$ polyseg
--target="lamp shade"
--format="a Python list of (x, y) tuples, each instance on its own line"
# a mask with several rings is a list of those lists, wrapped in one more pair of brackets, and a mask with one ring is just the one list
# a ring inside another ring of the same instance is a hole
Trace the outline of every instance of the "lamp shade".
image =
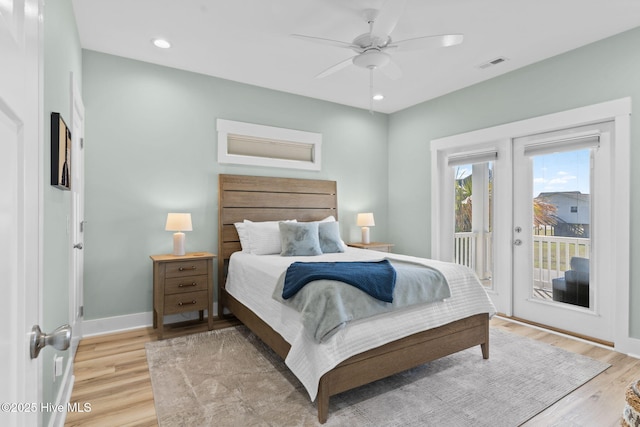
[(357, 226), (359, 226), (364, 227), (375, 226), (375, 223), (373, 213), (358, 213), (357, 218)]
[(167, 231), (192, 231), (191, 213), (168, 213), (167, 218), (165, 229)]

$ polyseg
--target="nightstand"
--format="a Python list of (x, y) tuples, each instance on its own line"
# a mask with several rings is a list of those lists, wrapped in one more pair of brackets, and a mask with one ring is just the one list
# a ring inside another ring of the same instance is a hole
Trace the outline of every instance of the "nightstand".
[(156, 255), (150, 256), (153, 262), (153, 327), (158, 329), (157, 334), (159, 339), (163, 339), (164, 325), (164, 315), (195, 311), (199, 311), (200, 321), (204, 320), (204, 310), (208, 309), (208, 329), (213, 330), (213, 260), (216, 255), (206, 252), (188, 253), (184, 256), (166, 255)]
[(383, 252), (391, 252), (391, 248), (395, 245), (394, 244), (378, 242), (373, 242), (366, 244), (364, 243), (355, 242), (346, 244), (349, 246), (362, 249), (366, 249), (378, 251)]

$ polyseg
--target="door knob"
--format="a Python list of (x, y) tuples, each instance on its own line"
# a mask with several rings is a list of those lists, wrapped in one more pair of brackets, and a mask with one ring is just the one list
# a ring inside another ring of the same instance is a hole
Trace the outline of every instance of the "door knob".
[(522, 240), (521, 239), (517, 239), (514, 241), (514, 245), (519, 246), (522, 244)]
[(81, 250), (83, 249), (83, 245), (82, 243), (78, 243), (73, 245), (73, 248)]
[(41, 349), (48, 345), (51, 345), (58, 350), (65, 350), (69, 348), (71, 341), (72, 329), (70, 325), (66, 324), (59, 327), (50, 334), (43, 333), (38, 325), (34, 325), (32, 329), (30, 341), (30, 354), (32, 359), (37, 358)]

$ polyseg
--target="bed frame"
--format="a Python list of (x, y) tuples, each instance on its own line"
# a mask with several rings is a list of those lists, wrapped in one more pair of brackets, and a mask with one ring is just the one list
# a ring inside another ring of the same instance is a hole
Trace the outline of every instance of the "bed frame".
[[(290, 350), (290, 344), (254, 313), (225, 291), (225, 283), (229, 258), (233, 252), (241, 250), (239, 239), (233, 223), (245, 220), (262, 221), (286, 219), (296, 219), (300, 221), (317, 221), (332, 215), (338, 219), (337, 204), (337, 186), (335, 181), (264, 177), (220, 174), (219, 179), (219, 238), (218, 269), (219, 285), (218, 316), (222, 318), (225, 307), (284, 359)], [(327, 421), (330, 396), (340, 393), (480, 344), (483, 358), (489, 358), (489, 314), (480, 314), (458, 320), (437, 328), (414, 334), (354, 356), (343, 362), (322, 376), (319, 385), (317, 400), (318, 419), (322, 423)]]

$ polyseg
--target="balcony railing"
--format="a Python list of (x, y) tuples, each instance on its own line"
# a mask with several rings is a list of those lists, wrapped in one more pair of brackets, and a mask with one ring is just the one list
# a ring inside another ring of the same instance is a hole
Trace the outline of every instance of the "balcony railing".
[(533, 235), (533, 260), (534, 288), (538, 288), (547, 290), (551, 290), (552, 279), (559, 277), (564, 275), (564, 271), (570, 269), (570, 260), (574, 256), (589, 258), (590, 250), (590, 238), (581, 238), (537, 235)]
[[(563, 275), (566, 270), (570, 269), (570, 259), (574, 256), (589, 258), (590, 248), (590, 238), (575, 238), (539, 235), (533, 235), (533, 288), (551, 292), (552, 279)], [(492, 275), (492, 256), (493, 252), (492, 239), (492, 233), (461, 232), (454, 234), (454, 262), (468, 266), (476, 272), (481, 280), (489, 279)]]
[(454, 234), (454, 262), (458, 264), (464, 265), (474, 270), (481, 280), (492, 278), (492, 232), (479, 233), (475, 232), (461, 232)]

